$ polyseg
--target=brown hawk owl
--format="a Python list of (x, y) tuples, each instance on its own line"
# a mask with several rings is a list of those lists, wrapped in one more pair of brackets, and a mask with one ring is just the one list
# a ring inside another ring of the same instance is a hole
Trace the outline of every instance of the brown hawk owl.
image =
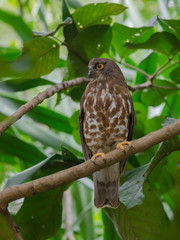
[[(88, 69), (88, 77), (92, 78), (86, 88), (81, 100), (80, 107), (79, 123), (80, 127), (80, 135), (83, 153), (86, 160), (90, 159), (94, 160), (98, 156), (105, 158), (105, 153), (106, 153), (118, 147), (123, 151), (123, 144), (128, 144), (132, 138), (134, 123), (135, 125), (135, 114), (132, 99), (130, 94), (124, 77), (118, 65), (112, 60), (104, 58), (94, 58), (89, 62)], [(120, 161), (120, 162), (96, 172), (93, 173), (94, 187), (94, 202), (96, 207), (101, 208), (107, 206), (114, 208), (118, 207), (119, 203), (119, 183), (120, 177), (124, 169), (126, 161)]]

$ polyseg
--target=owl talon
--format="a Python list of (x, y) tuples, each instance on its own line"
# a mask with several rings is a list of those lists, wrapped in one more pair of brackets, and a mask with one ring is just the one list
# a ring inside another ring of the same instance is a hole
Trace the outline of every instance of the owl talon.
[(123, 141), (125, 142), (121, 142), (116, 145), (116, 148), (121, 150), (123, 153), (124, 149), (124, 146), (122, 145), (126, 145), (131, 146), (131, 142), (129, 141)]
[(95, 161), (96, 158), (99, 157), (101, 157), (104, 161), (105, 157), (105, 154), (103, 153), (97, 153), (93, 155), (91, 159), (94, 164), (97, 165)]

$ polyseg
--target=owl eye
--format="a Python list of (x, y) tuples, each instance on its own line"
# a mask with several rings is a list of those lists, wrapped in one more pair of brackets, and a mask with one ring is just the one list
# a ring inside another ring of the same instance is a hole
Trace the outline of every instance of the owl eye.
[(103, 64), (99, 63), (96, 65), (96, 69), (99, 70), (100, 70), (105, 66)]

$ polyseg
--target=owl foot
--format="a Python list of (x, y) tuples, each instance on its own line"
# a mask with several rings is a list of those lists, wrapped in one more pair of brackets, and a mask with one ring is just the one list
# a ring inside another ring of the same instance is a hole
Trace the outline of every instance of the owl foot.
[(94, 154), (91, 159), (95, 165), (97, 165), (95, 161), (95, 159), (98, 157), (102, 157), (100, 158), (105, 159), (105, 154), (101, 152)]
[(126, 145), (130, 146), (131, 144), (131, 142), (129, 141), (123, 141), (125, 142), (121, 142), (116, 145), (116, 148), (121, 150), (123, 153), (124, 149), (124, 146), (122, 145)]

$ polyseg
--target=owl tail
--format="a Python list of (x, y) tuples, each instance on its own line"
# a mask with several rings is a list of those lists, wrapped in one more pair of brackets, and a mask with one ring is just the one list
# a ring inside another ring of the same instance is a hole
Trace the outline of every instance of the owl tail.
[(97, 208), (109, 207), (113, 208), (117, 208), (119, 205), (119, 181), (120, 175), (119, 168), (119, 164), (116, 164), (109, 167), (96, 172), (93, 174), (94, 186), (94, 203)]

